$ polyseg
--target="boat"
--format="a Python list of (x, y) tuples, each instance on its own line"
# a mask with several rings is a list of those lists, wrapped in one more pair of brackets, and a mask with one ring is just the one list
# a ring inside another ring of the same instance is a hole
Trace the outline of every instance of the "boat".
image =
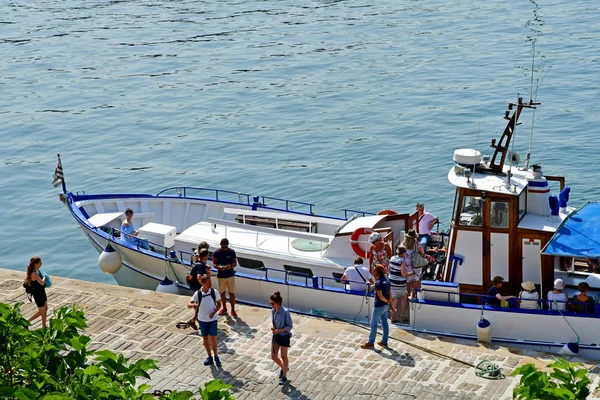
[[(312, 203), (207, 188), (173, 187), (154, 194), (125, 193), (91, 194), (67, 192), (63, 177), (63, 192), (60, 197), (92, 245), (100, 254), (100, 266), (121, 285), (153, 290), (168, 290), (182, 294), (190, 294), (185, 278), (193, 251), (200, 241), (207, 241), (211, 252), (218, 248), (221, 239), (226, 237), (237, 254), (236, 283), (236, 300), (249, 304), (267, 306), (269, 294), (280, 290), (288, 308), (294, 311), (365, 323), (369, 320), (373, 297), (367, 290), (353, 290), (339, 279), (357, 255), (365, 257), (369, 234), (377, 231), (393, 248), (401, 242), (408, 229), (418, 226), (418, 213), (385, 210), (375, 213), (347, 210), (339, 217), (316, 214)], [(594, 333), (600, 325), (600, 310), (589, 310), (585, 313), (550, 311), (543, 300), (535, 310), (487, 305), (487, 293), (495, 276), (503, 276), (505, 294), (518, 294), (524, 281), (532, 281), (543, 299), (557, 278), (563, 279), (571, 292), (580, 281), (587, 281), (593, 290), (600, 288), (599, 275), (583, 270), (582, 263), (586, 258), (600, 256), (598, 248), (583, 254), (576, 246), (555, 245), (562, 228), (577, 216), (578, 210), (568, 205), (569, 190), (564, 177), (544, 175), (540, 165), (518, 166), (520, 156), (509, 150), (522, 110), (536, 110), (540, 103), (519, 99), (509, 103), (504, 115), (508, 122), (498, 142), (492, 140), (493, 155), (487, 156), (474, 149), (457, 149), (447, 178), (456, 189), (449, 232), (434, 234), (427, 251), (433, 255), (434, 271), (411, 296), (408, 330), (583, 356), (600, 359), (600, 347)], [(133, 222), (144, 239), (128, 243), (119, 230), (127, 208), (134, 210)], [(551, 185), (559, 185), (559, 197), (552, 195)]]

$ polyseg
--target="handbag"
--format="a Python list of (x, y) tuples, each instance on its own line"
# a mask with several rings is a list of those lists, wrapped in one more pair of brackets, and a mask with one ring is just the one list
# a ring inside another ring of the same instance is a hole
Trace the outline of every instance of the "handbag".
[(46, 278), (44, 287), (49, 288), (52, 286), (52, 282), (49, 275), (45, 273), (42, 269), (39, 269), (38, 271), (40, 276), (43, 280), (44, 276)]
[(429, 263), (426, 257), (418, 251), (418, 246), (417, 244), (417, 248), (411, 255), (411, 259), (412, 267), (415, 268), (421, 268), (425, 266)]

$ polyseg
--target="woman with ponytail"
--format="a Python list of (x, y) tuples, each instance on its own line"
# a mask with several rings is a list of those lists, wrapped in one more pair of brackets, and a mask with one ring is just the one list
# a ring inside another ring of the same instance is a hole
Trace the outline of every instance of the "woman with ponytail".
[[(282, 306), (282, 298), (280, 292), (275, 292), (270, 298), (270, 304), (272, 308), (272, 331), (273, 335), (272, 340), (272, 347), (271, 356), (274, 362), (281, 368), (279, 376), (279, 384), (284, 385), (287, 380), (288, 365), (289, 363), (287, 354), (290, 346), (291, 331), (293, 324), (291, 316), (288, 310)], [(278, 355), (279, 351), (281, 354), (281, 360)]]
[(42, 261), (39, 256), (35, 256), (30, 259), (29, 265), (27, 267), (26, 278), (25, 280), (27, 284), (31, 285), (33, 292), (33, 297), (38, 308), (38, 312), (28, 319), (29, 323), (41, 315), (42, 328), (46, 328), (47, 309), (48, 311), (47, 302), (47, 298), (45, 290), (46, 280), (46, 276), (42, 277), (39, 271), (42, 265)]

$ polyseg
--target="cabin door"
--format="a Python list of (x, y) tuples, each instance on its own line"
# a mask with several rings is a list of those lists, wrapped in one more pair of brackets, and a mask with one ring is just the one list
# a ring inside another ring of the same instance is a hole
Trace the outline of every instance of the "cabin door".
[(484, 219), (484, 228), (483, 237), (484, 243), (483, 266), (483, 275), (484, 285), (487, 285), (496, 276), (501, 276), (504, 280), (509, 281), (510, 247), (510, 202), (505, 198), (497, 198), (491, 197), (484, 201), (483, 209)]

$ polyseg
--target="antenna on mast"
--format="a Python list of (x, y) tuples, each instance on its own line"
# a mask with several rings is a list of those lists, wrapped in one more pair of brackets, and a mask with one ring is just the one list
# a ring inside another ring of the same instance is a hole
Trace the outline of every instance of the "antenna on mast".
[[(533, 131), (535, 116), (535, 107), (532, 113), (532, 120), (530, 134), (528, 151), (526, 155), (525, 170), (527, 170), (529, 165), (530, 160), (532, 143)], [(535, 51), (535, 37), (532, 44), (533, 47), (532, 56), (531, 79), (530, 90), (530, 104), (534, 103), (533, 98), (533, 79), (534, 73)], [(539, 81), (536, 81), (536, 89), (535, 96), (537, 101), (537, 93), (539, 86)]]

